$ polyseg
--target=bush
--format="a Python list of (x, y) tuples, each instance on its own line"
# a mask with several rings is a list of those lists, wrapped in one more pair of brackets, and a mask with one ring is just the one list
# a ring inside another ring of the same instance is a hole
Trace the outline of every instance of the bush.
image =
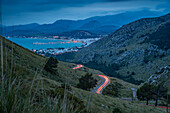
[(114, 108), (113, 112), (111, 113), (121, 113), (123, 112), (119, 109), (121, 108)]
[(132, 72), (131, 75), (135, 75), (135, 72)]
[(97, 80), (92, 77), (92, 74), (87, 73), (84, 77), (83, 75), (79, 80), (79, 84), (78, 82), (77, 87), (85, 90), (90, 90), (90, 88), (92, 88), (97, 84)]
[(104, 95), (108, 95), (116, 97), (118, 97), (120, 94), (119, 90), (120, 90), (122, 86), (123, 85), (117, 82), (114, 82), (114, 84), (111, 84), (104, 89), (103, 92)]
[(58, 62), (55, 58), (51, 57), (50, 57), (44, 68), (44, 70), (52, 74), (57, 74), (57, 70), (56, 70)]

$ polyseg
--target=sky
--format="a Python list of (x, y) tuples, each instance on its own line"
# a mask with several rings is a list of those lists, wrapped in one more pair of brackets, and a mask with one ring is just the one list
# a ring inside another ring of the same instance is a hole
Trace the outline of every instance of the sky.
[(55, 22), (56, 20), (63, 19), (76, 20), (88, 18), (94, 16), (112, 15), (125, 12), (128, 11), (136, 11), (144, 9), (147, 9), (151, 11), (158, 11), (164, 13), (169, 13), (170, 11), (170, 0), (0, 0), (1, 1), (2, 17), (2, 23), (5, 25), (17, 25), (33, 23), (46, 24)]

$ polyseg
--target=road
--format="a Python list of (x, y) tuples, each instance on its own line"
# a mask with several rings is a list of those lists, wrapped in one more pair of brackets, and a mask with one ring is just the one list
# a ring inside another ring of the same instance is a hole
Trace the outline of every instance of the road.
[(72, 69), (78, 69), (84, 66), (80, 64), (77, 65), (77, 66)]
[[(98, 75), (101, 79), (102, 80), (98, 82), (101, 82), (99, 85), (92, 90), (93, 93), (102, 94), (103, 89), (106, 88), (107, 84), (108, 86), (110, 82), (110, 80), (107, 76), (103, 75)], [(82, 66), (84, 65), (78, 64), (77, 66), (72, 69), (78, 69), (85, 66)], [(168, 108), (164, 106), (157, 106), (157, 107), (165, 109), (166, 109)], [(150, 106), (155, 106), (153, 105), (147, 105)], [(170, 107), (168, 107), (169, 110), (170, 108)]]
[(100, 84), (91, 91), (98, 94), (102, 94), (103, 89), (106, 88), (106, 87), (110, 82), (109, 78), (107, 76), (103, 75), (98, 75), (101, 79), (102, 83), (101, 81), (101, 84)]
[[(157, 107), (165, 109), (166, 109), (168, 108), (165, 106), (157, 106)], [(153, 105), (147, 105), (149, 106), (156, 107)], [(169, 110), (170, 108), (170, 107), (168, 107)]]
[[(109, 78), (107, 76), (103, 75), (98, 75), (101, 79), (101, 83), (96, 87), (92, 90), (93, 93), (102, 94), (103, 89), (106, 88), (106, 87), (110, 82)], [(80, 64), (77, 65), (77, 66), (72, 69), (78, 69), (84, 66)]]

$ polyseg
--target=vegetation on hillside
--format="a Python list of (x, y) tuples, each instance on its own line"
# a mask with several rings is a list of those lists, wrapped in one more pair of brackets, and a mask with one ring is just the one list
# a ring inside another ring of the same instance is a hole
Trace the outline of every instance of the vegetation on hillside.
[[(61, 113), (66, 112), (88, 112), (85, 107), (82, 101), (78, 98), (71, 94), (67, 87), (60, 87), (60, 84), (50, 79), (43, 77), (43, 72), (46, 71), (46, 73), (55, 74), (58, 72), (55, 69), (57, 65), (58, 61), (52, 58), (48, 59), (38, 55), (9, 41), (4, 38), (0, 37), (3, 42), (1, 48), (1, 56), (3, 55), (4, 56), (0, 58), (4, 58), (0, 63), (5, 65), (1, 68), (0, 72), (2, 72), (2, 68), (3, 70), (3, 76), (2, 73), (1, 73), (0, 90), (0, 112), (3, 113), (15, 112), (19, 113), (20, 112), (33, 113), (40, 112), (44, 113), (57, 112)], [(3, 50), (2, 48), (3, 45)]]
[(77, 87), (82, 89), (90, 91), (91, 88), (95, 87), (96, 83), (97, 85), (97, 80), (92, 77), (92, 74), (87, 73), (84, 77), (83, 75), (79, 80), (79, 84), (78, 82)]
[(158, 104), (159, 99), (162, 98), (163, 98), (166, 103), (167, 93), (167, 88), (165, 87), (161, 84), (160, 84), (157, 86), (155, 86), (151, 84), (146, 83), (142, 85), (137, 91), (137, 96), (139, 100), (146, 100), (146, 105), (147, 105), (149, 104), (149, 100), (155, 100), (155, 106), (159, 105)]
[[(168, 14), (163, 16), (154, 18), (146, 18), (140, 19), (123, 26), (111, 34), (97, 41), (82, 49), (73, 55), (72, 59), (70, 59), (70, 62), (75, 62), (82, 63), (88, 67), (99, 70), (105, 73), (106, 75), (119, 78), (134, 84), (140, 84), (145, 81), (162, 66), (169, 65), (169, 56), (170, 58), (169, 49), (170, 51), (169, 44), (169, 39), (170, 35), (169, 32), (170, 18), (170, 14)], [(113, 67), (114, 64), (117, 68)]]
[(120, 74), (116, 72), (116, 71), (120, 69), (121, 65), (114, 63), (110, 65), (107, 65), (107, 67), (105, 63), (101, 63), (101, 64), (94, 61), (92, 61), (90, 62), (82, 65), (88, 66), (87, 67), (102, 71), (103, 73), (107, 75), (112, 77), (116, 77), (125, 81), (138, 85), (142, 83), (143, 82), (145, 81), (139, 80), (135, 80), (133, 76), (132, 75), (136, 74), (133, 72), (128, 74), (130, 75), (126, 76), (123, 76)]
[(159, 48), (167, 50), (170, 49), (170, 43), (169, 45), (170, 41), (169, 38), (170, 34), (169, 30), (170, 32), (170, 23), (166, 23), (163, 27), (162, 25), (161, 28), (156, 32), (152, 34), (149, 34), (149, 38), (145, 40), (147, 41), (145, 42), (149, 42), (153, 44), (158, 46)]
[[(0, 69), (1, 74), (0, 87), (0, 112), (4, 113), (13, 112), (38, 113), (36, 112), (47, 113), (55, 112), (59, 113), (86, 112), (94, 112), (92, 113), (99, 112), (110, 112), (115, 111), (115, 108), (119, 108), (123, 112), (131, 113), (132, 112), (138, 112), (151, 111), (151, 113), (156, 113), (154, 112), (162, 113), (164, 110), (156, 108), (156, 109), (151, 107), (145, 106), (141, 108), (141, 105), (129, 102), (124, 101), (103, 95), (94, 94), (88, 91), (82, 90), (75, 87), (78, 83), (80, 78), (86, 74), (87, 72), (91, 72), (93, 77), (98, 80), (97, 76), (93, 73), (102, 73), (91, 69), (85, 68), (78, 70), (73, 70), (72, 68), (76, 64), (71, 64), (58, 61), (52, 58), (46, 58), (30, 51), (16, 44), (9, 41), (2, 37), (0, 37), (3, 41), (3, 45), (1, 47), (1, 58), (4, 58), (0, 63), (3, 64), (1, 70)], [(3, 74), (1, 73), (3, 68)]]

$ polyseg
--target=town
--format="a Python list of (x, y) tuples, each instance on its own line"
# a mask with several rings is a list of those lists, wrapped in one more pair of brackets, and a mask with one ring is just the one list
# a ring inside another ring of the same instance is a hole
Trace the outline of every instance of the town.
[[(68, 40), (74, 43), (82, 43), (83, 45), (79, 47), (75, 46), (76, 47), (66, 48), (54, 48), (40, 49), (38, 50), (34, 49), (30, 50), (32, 51), (43, 56), (53, 56), (60, 55), (64, 53), (69, 53), (76, 52), (81, 49), (88, 46), (89, 45), (94, 42), (100, 39), (101, 38), (90, 38), (86, 39), (70, 39)], [(33, 43), (36, 44), (42, 44), (40, 43)]]

